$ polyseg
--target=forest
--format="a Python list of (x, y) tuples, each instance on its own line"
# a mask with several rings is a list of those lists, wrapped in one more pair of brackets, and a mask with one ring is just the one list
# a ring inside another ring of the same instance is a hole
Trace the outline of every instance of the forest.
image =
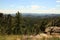
[(23, 15), (19, 12), (17, 12), (15, 16), (13, 16), (10, 14), (8, 14), (0, 13), (0, 34), (3, 35), (36, 35), (40, 33), (44, 33), (46, 27), (56, 26), (60, 27), (60, 16), (48, 17), (42, 18), (39, 16), (35, 17), (31, 17), (25, 16), (26, 17), (22, 16)]

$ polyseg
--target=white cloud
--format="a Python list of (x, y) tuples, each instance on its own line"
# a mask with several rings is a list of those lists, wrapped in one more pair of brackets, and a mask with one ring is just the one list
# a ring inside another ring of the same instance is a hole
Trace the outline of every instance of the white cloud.
[(58, 7), (56, 10), (56, 13), (60, 13), (60, 9)]
[(59, 3), (60, 3), (60, 0), (55, 1)]
[(38, 10), (40, 9), (35, 10), (31, 9), (24, 9), (20, 12), (27, 13), (56, 13), (56, 9), (54, 8), (50, 8), (52, 9), (42, 10)]
[(56, 5), (56, 7), (60, 7), (60, 5)]
[[(23, 9), (19, 10), (21, 13), (60, 13), (60, 10), (57, 10), (53, 8), (51, 9), (44, 10), (40, 10), (36, 9), (38, 10), (28, 9)], [(18, 10), (12, 10), (8, 9), (10, 10), (0, 10), (0, 12), (7, 13), (16, 13)]]
[(32, 5), (31, 8), (36, 9), (40, 8), (40, 6), (36, 5)]
[[(4, 10), (0, 9), (0, 12), (7, 13), (17, 13), (15, 12), (20, 11), (22, 13), (60, 13), (60, 10), (56, 10), (56, 8), (44, 9), (44, 8), (48, 8), (47, 7), (35, 5), (30, 5), (32, 6), (25, 6), (27, 7), (23, 6), (18, 9), (8, 9)], [(43, 8), (42, 10), (39, 8)]]
[(31, 5), (31, 9), (36, 9), (45, 8), (47, 7), (35, 5)]
[(0, 9), (0, 12), (7, 13), (15, 13), (19, 10), (8, 9), (5, 9), (4, 11), (4, 9)]

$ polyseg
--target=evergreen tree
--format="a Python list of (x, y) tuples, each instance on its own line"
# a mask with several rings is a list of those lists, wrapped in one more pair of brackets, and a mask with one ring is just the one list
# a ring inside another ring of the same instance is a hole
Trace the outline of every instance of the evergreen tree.
[(7, 29), (6, 30), (7, 34), (11, 34), (12, 28), (12, 17), (9, 13), (7, 16), (7, 20), (6, 24), (7, 26), (6, 27)]
[(21, 23), (22, 19), (21, 13), (19, 13), (19, 10), (16, 14), (15, 19), (15, 24), (14, 33), (16, 34), (20, 34), (21, 32), (21, 25), (22, 21)]

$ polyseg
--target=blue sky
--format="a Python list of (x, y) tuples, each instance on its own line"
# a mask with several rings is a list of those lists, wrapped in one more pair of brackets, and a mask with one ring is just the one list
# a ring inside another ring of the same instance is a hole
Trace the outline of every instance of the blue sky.
[[(23, 13), (54, 13), (57, 11), (60, 11), (58, 10), (55, 9), (58, 8), (58, 9), (60, 8), (56, 7), (56, 4), (58, 7), (57, 3), (58, 4), (60, 0), (0, 0), (0, 12), (11, 13), (13, 13), (19, 11)], [(60, 12), (57, 12), (58, 13)]]

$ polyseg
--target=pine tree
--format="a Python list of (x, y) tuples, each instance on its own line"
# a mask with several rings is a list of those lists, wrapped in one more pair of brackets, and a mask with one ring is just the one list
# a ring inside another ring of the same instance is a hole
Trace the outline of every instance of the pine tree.
[(15, 19), (15, 23), (14, 34), (21, 34), (21, 29), (22, 17), (20, 12), (19, 14), (19, 10), (16, 14)]

